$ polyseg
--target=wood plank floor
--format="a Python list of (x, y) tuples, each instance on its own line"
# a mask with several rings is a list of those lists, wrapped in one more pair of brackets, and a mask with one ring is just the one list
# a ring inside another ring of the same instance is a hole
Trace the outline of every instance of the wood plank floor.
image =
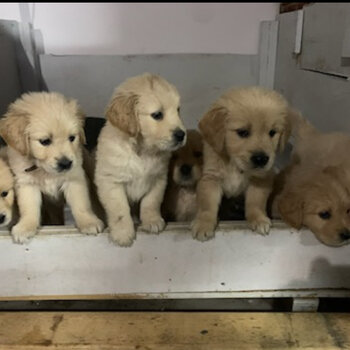
[(205, 350), (274, 349), (320, 349), (324, 350), (339, 349), (350, 349), (350, 314), (292, 313), (255, 313), (203, 312), (192, 313), (176, 312), (161, 313), (156, 312), (4, 312), (0, 314), (0, 350), (24, 349), (37, 350), (41, 349), (72, 350), (82, 349), (87, 350), (95, 349), (104, 350), (193, 350), (201, 349)]

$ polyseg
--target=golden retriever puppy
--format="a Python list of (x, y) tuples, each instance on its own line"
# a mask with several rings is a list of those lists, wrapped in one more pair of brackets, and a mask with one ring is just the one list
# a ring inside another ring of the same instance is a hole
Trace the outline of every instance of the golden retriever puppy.
[(8, 165), (7, 160), (6, 153), (6, 149), (4, 146), (0, 151), (0, 227), (5, 227), (9, 226), (12, 222), (14, 217), (15, 204), (14, 181), (14, 177)]
[(272, 189), (273, 173), (272, 169), (277, 151), (281, 151), (287, 142), (289, 135), (289, 121), (287, 117), (289, 111), (288, 102), (277, 92), (258, 87), (233, 88), (218, 99), (200, 121), (198, 125), (204, 140), (204, 156), (203, 175), (197, 187), (197, 193), (198, 211), (192, 225), (193, 236), (201, 242), (212, 238), (217, 224), (218, 210), (223, 195), (229, 198), (245, 193), (245, 215), (252, 228), (262, 234), (268, 234), (271, 223), (266, 214), (266, 203)]
[(167, 182), (168, 164), (172, 152), (185, 144), (186, 140), (186, 134), (184, 126), (179, 115), (180, 97), (175, 87), (159, 76), (147, 73), (142, 75), (127, 79), (115, 91), (106, 110), (107, 123), (103, 128), (99, 136), (96, 154), (96, 164), (95, 179), (100, 200), (106, 211), (111, 240), (121, 246), (130, 246), (135, 238), (135, 228), (130, 212), (130, 205), (140, 203), (140, 211), (141, 229), (148, 232), (157, 233), (164, 229), (165, 223), (160, 213), (160, 209)]
[(84, 141), (83, 124), (83, 117), (75, 100), (68, 99), (58, 93), (36, 92), (24, 94), (10, 105), (4, 117), (0, 121), (0, 134), (8, 145), (8, 156), (10, 166), (15, 176), (15, 188), (20, 216), (18, 223), (13, 227), (11, 232), (15, 242), (23, 243), (36, 233), (40, 222), (42, 199), (42, 194), (58, 199), (62, 193), (70, 206), (78, 228), (81, 232), (94, 235), (103, 230), (103, 224), (92, 211), (87, 186), (86, 178), (82, 166), (82, 145)]
[(298, 230), (303, 226), (309, 228), (322, 243), (331, 246), (339, 246), (350, 242), (350, 163), (346, 152), (350, 147), (350, 136), (343, 133), (321, 133), (299, 115), (294, 115), (293, 132), (296, 142), (294, 149), (291, 163), (277, 176), (274, 191), (272, 195), (272, 213), (275, 218), (281, 217), (284, 221)]
[(163, 202), (162, 207), (163, 216), (166, 221), (182, 221), (180, 222), (192, 221), (195, 215), (197, 209), (196, 198), (196, 187), (202, 173), (203, 157), (203, 147), (201, 135), (197, 130), (187, 130), (187, 140), (186, 145), (174, 152), (170, 161), (168, 177), (168, 183)]

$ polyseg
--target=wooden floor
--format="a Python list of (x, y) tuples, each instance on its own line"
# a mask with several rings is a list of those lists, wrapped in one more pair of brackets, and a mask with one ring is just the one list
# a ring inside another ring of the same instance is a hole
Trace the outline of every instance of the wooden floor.
[(206, 350), (273, 349), (350, 349), (350, 314), (292, 313), (262, 313), (200, 312), (196, 313), (120, 312), (69, 312), (65, 313), (41, 312), (2, 312), (0, 316), (0, 349), (37, 349), (74, 350), (78, 349), (121, 350), (183, 350), (202, 349)]

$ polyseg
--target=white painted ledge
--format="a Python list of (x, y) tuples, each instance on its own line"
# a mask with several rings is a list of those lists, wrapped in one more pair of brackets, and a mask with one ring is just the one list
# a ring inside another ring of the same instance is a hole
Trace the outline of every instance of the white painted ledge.
[(276, 221), (269, 235), (265, 237), (256, 234), (249, 230), (245, 222), (221, 222), (214, 240), (202, 243), (192, 239), (188, 224), (170, 223), (164, 233), (157, 236), (138, 232), (137, 239), (131, 248), (117, 247), (110, 242), (106, 233), (95, 236), (86, 236), (80, 233), (73, 227), (43, 227), (38, 235), (27, 245), (14, 244), (7, 231), (0, 231), (0, 300), (23, 299), (68, 299), (161, 298), (304, 297), (350, 297), (350, 246), (335, 248), (325, 246), (318, 242), (310, 231), (304, 230), (299, 232), (291, 229), (280, 222)]

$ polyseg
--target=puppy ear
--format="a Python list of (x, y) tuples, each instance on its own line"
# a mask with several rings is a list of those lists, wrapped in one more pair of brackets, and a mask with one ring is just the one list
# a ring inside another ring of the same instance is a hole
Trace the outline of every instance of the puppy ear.
[(126, 95), (119, 93), (112, 99), (107, 107), (106, 112), (106, 116), (109, 121), (116, 127), (134, 138), (139, 132), (139, 125), (135, 109), (136, 104), (138, 100), (137, 95), (133, 94)]
[(83, 143), (83, 146), (86, 142), (85, 131), (84, 132), (85, 118), (86, 116), (80, 105), (78, 104), (77, 100), (70, 98), (66, 98), (67, 102), (72, 109), (72, 113), (73, 113), (78, 117), (79, 125), (79, 139), (82, 145)]
[(85, 125), (85, 117), (86, 117), (84, 112), (83, 111), (80, 106), (78, 106), (77, 113), (78, 117), (80, 118), (81, 124), (79, 131), (79, 136), (81, 144), (84, 145), (86, 144), (86, 139), (84, 127)]
[(219, 154), (224, 153), (225, 135), (225, 125), (226, 119), (228, 112), (226, 108), (217, 106), (210, 109), (202, 118), (199, 123), (199, 130), (200, 130), (204, 140), (208, 142), (211, 147)]
[(284, 221), (291, 226), (299, 230), (302, 226), (303, 220), (303, 202), (299, 192), (289, 191), (283, 193), (279, 199), (277, 205), (278, 211), (283, 220)]
[(288, 114), (286, 118), (284, 128), (280, 136), (278, 143), (278, 152), (280, 152), (282, 153), (290, 137), (292, 128), (290, 114), (293, 113), (294, 113), (290, 108), (288, 111)]
[(29, 118), (28, 114), (21, 112), (17, 111), (15, 105), (10, 106), (9, 111), (5, 115), (0, 121), (0, 136), (5, 140), (6, 144), (13, 148), (23, 155), (27, 156), (29, 153), (29, 140), (28, 135), (26, 130), (28, 126), (29, 122)]

